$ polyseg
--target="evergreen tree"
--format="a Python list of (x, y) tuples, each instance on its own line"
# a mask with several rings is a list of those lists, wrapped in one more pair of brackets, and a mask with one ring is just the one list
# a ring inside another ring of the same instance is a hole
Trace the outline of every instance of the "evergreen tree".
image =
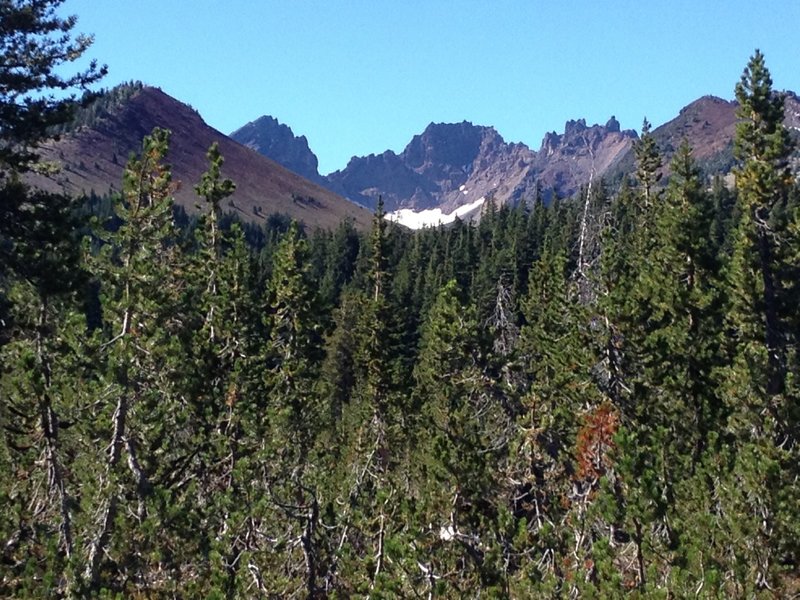
[[(592, 542), (587, 512), (591, 498), (596, 492), (602, 472), (599, 465), (596, 473), (579, 474), (576, 464), (580, 415), (594, 410), (603, 399), (592, 381), (590, 370), (592, 362), (587, 336), (581, 329), (584, 325), (584, 309), (578, 301), (575, 284), (570, 283), (566, 265), (566, 250), (547, 242), (539, 260), (532, 266), (527, 295), (523, 302), (524, 325), (521, 330), (519, 352), (529, 383), (523, 399), (524, 411), (520, 416), (513, 447), (515, 460), (510, 463), (510, 479), (517, 482), (512, 496), (514, 512), (520, 523), (514, 539), (520, 555), (532, 552), (532, 560), (522, 565), (516, 580), (520, 595), (553, 593), (563, 585), (563, 569), (580, 570), (592, 555)], [(603, 463), (605, 453), (601, 453), (596, 462)]]
[(86, 590), (122, 585), (127, 571), (143, 572), (157, 567), (153, 563), (161, 541), (150, 533), (160, 527), (169, 527), (167, 491), (175, 482), (170, 467), (184, 450), (178, 437), (169, 434), (183, 429), (186, 414), (173, 391), (174, 373), (181, 368), (180, 334), (183, 317), (179, 304), (180, 285), (175, 276), (180, 270), (172, 222), (171, 173), (163, 163), (169, 139), (168, 131), (157, 129), (143, 140), (141, 157), (132, 157), (124, 173), (123, 193), (114, 209), (124, 224), (115, 232), (99, 233), (106, 241), (100, 254), (91, 260), (92, 271), (101, 283), (105, 340), (95, 349), (104, 369), (99, 375), (104, 385), (97, 414), (97, 433), (109, 441), (101, 447), (86, 452), (96, 457), (92, 472), (100, 471), (95, 489), (84, 488), (83, 508), (93, 519), (87, 526), (83, 581)]
[[(473, 308), (459, 303), (456, 282), (450, 281), (441, 291), (424, 325), (420, 353), (414, 372), (415, 392), (421, 399), (422, 422), (413, 462), (415, 474), (415, 499), (414, 530), (418, 531), (416, 561), (420, 563), (419, 592), (441, 591), (450, 594), (507, 594), (503, 576), (503, 552), (497, 536), (499, 511), (497, 490), (501, 485), (499, 477), (507, 448), (509, 428), (506, 414), (491, 392), (491, 383), (485, 375), (480, 361), (478, 328)], [(438, 583), (430, 589), (432, 580)]]
[(751, 594), (780, 585), (780, 573), (798, 560), (796, 499), (798, 495), (798, 397), (794, 382), (796, 370), (796, 335), (791, 326), (798, 299), (787, 275), (793, 271), (791, 252), (798, 246), (784, 210), (792, 181), (787, 162), (793, 146), (783, 123), (783, 97), (772, 90), (772, 81), (762, 54), (756, 50), (736, 87), (740, 118), (735, 139), (735, 154), (741, 165), (736, 169), (737, 203), (741, 216), (735, 231), (733, 254), (728, 272), (730, 300), (727, 317), (731, 346), (731, 362), (724, 374), (724, 390), (730, 414), (726, 429), (731, 464), (718, 492), (722, 499), (724, 526), (731, 535), (725, 562), (732, 571), (731, 594)]
[(36, 157), (35, 148), (48, 134), (49, 128), (69, 121), (76, 104), (75, 94), (65, 96), (59, 93), (86, 89), (105, 75), (106, 67), (101, 67), (93, 60), (86, 69), (73, 74), (64, 74), (64, 67), (77, 60), (87, 51), (93, 41), (92, 36), (78, 35), (73, 37), (73, 30), (77, 22), (76, 16), (62, 17), (57, 12), (64, 0), (4, 0), (0, 4), (0, 19), (4, 25), (0, 29), (0, 91), (0, 180), (11, 172), (30, 169), (35, 165)]
[[(722, 340), (718, 269), (715, 249), (707, 241), (712, 222), (712, 208), (687, 144), (683, 144), (673, 159), (670, 187), (652, 211), (652, 243), (647, 254), (639, 258), (640, 270), (632, 286), (633, 301), (626, 317), (626, 353), (637, 369), (628, 379), (631, 391), (624, 413), (620, 442), (620, 478), (637, 544), (640, 530), (643, 562), (638, 577), (647, 572), (644, 582), (656, 580), (670, 585), (673, 566), (679, 562), (687, 566), (679, 540), (696, 543), (691, 526), (698, 507), (693, 505), (693, 490), (682, 484), (699, 470), (707, 453), (714, 454), (715, 429), (720, 420), (720, 400), (714, 392), (718, 385), (713, 376), (721, 363), (719, 350)], [(706, 577), (696, 563), (694, 577)], [(697, 580), (688, 582), (687, 587), (696, 586)], [(705, 485), (702, 477), (694, 485)]]
[(179, 531), (185, 564), (191, 564), (195, 553), (207, 554), (210, 560), (197, 563), (191, 594), (232, 594), (243, 585), (238, 577), (240, 566), (235, 559), (247, 546), (242, 524), (247, 512), (239, 502), (251, 485), (252, 470), (244, 468), (264, 434), (258, 424), (261, 418), (260, 406), (254, 398), (259, 387), (251, 385), (247, 372), (252, 363), (255, 312), (250, 293), (249, 267), (250, 257), (241, 229), (235, 223), (227, 232), (222, 229), (222, 201), (234, 191), (235, 184), (221, 175), (223, 157), (214, 143), (206, 154), (210, 164), (194, 191), (206, 202), (205, 211), (194, 230), (193, 253), (189, 256), (185, 276), (185, 310), (189, 316), (186, 362), (185, 391), (192, 408), (183, 433), (193, 447), (183, 457), (184, 470), (195, 484), (184, 488), (185, 493), (172, 495), (172, 505), (183, 507), (183, 530)]
[(40, 193), (31, 193), (19, 180), (21, 174), (29, 170), (44, 168), (37, 160), (36, 148), (47, 136), (50, 128), (68, 121), (77, 102), (73, 92), (86, 90), (105, 75), (106, 69), (92, 62), (86, 69), (73, 74), (65, 73), (69, 64), (83, 55), (93, 42), (91, 36), (72, 36), (77, 17), (60, 17), (56, 11), (64, 0), (4, 0), (0, 5), (0, 137), (0, 345), (8, 335), (6, 328), (10, 316), (7, 296), (14, 270), (25, 265), (26, 257), (44, 250), (35, 245), (45, 229), (66, 233), (61, 240), (50, 239), (50, 243), (67, 243), (73, 232), (65, 230), (71, 221), (63, 219), (69, 203), (66, 198)]
[(636, 172), (637, 180), (643, 195), (644, 205), (647, 208), (653, 200), (653, 195), (655, 186), (662, 176), (658, 171), (661, 166), (661, 158), (657, 144), (651, 132), (651, 125), (645, 117), (642, 125), (642, 129), (640, 139), (635, 143), (634, 148), (636, 159), (637, 168)]
[(265, 539), (273, 540), (258, 553), (257, 561), (261, 572), (276, 574), (272, 580), (265, 580), (266, 589), (281, 596), (297, 595), (301, 590), (310, 598), (320, 594), (332, 566), (327, 557), (327, 532), (321, 524), (321, 508), (326, 490), (317, 484), (324, 471), (317, 442), (322, 431), (329, 427), (329, 416), (323, 409), (315, 382), (318, 376), (319, 360), (316, 350), (319, 346), (320, 324), (317, 319), (315, 291), (309, 277), (309, 250), (307, 240), (301, 237), (298, 225), (294, 222), (280, 241), (274, 255), (272, 273), (268, 289), (270, 297), (265, 323), (269, 336), (264, 350), (266, 361), (265, 379), (267, 396), (268, 437), (263, 443), (266, 449), (258, 456), (266, 475), (269, 499), (268, 512), (261, 516), (261, 528)]
[(0, 538), (7, 541), (2, 559), (10, 574), (0, 585), (0, 593), (7, 596), (47, 594), (60, 595), (74, 589), (76, 581), (69, 567), (77, 553), (74, 522), (77, 490), (68, 477), (78, 438), (87, 433), (82, 423), (87, 417), (82, 381), (88, 370), (81, 350), (85, 325), (78, 297), (86, 282), (80, 259), (80, 246), (76, 238), (77, 226), (72, 210), (73, 201), (63, 196), (31, 191), (20, 183), (7, 183), (2, 194), (19, 194), (22, 203), (30, 200), (28, 207), (9, 228), (19, 243), (10, 244), (5, 284), (12, 304), (7, 323), (7, 345), (0, 347), (0, 466), (8, 475), (0, 484), (0, 501), (4, 508), (0, 516)]
[[(641, 137), (635, 147), (637, 163), (637, 188), (630, 189), (625, 183), (611, 205), (609, 219), (604, 236), (597, 287), (599, 294), (590, 339), (596, 351), (596, 379), (603, 394), (611, 404), (604, 420), (609, 426), (615, 414), (619, 430), (611, 457), (615, 468), (603, 479), (602, 518), (608, 531), (620, 530), (632, 541), (633, 557), (627, 563), (631, 568), (618, 575), (628, 585), (646, 589), (650, 542), (648, 525), (663, 517), (663, 503), (653, 501), (659, 470), (653, 463), (656, 457), (646, 439), (636, 439), (637, 432), (649, 432), (645, 421), (658, 396), (651, 393), (646, 371), (647, 358), (642, 346), (648, 321), (641, 318), (649, 305), (640, 283), (658, 275), (647, 267), (659, 242), (656, 230), (656, 216), (661, 205), (661, 191), (656, 188), (661, 160), (649, 123), (645, 119)], [(611, 532), (609, 544), (614, 542)]]
[(353, 360), (356, 377), (350, 402), (343, 409), (341, 429), (342, 460), (331, 472), (331, 487), (338, 492), (337, 502), (345, 506), (337, 518), (338, 556), (335, 571), (336, 587), (344, 594), (361, 594), (376, 593), (393, 588), (397, 580), (388, 556), (393, 546), (390, 542), (403, 523), (395, 516), (399, 508), (396, 500), (402, 474), (398, 467), (406, 462), (408, 428), (412, 419), (394, 385), (392, 374), (391, 310), (388, 296), (392, 281), (383, 205), (379, 198), (370, 233), (367, 278), (369, 285), (356, 326), (356, 338), (361, 343)]

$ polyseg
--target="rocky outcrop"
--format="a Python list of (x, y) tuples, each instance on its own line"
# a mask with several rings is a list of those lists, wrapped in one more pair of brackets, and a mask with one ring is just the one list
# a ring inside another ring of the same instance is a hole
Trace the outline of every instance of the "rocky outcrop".
[(387, 208), (394, 211), (396, 207), (423, 206), (435, 205), (438, 197), (436, 188), (434, 184), (408, 167), (400, 156), (390, 150), (378, 155), (371, 154), (365, 157), (352, 157), (345, 169), (327, 175), (327, 184), (330, 189), (366, 206), (374, 208), (378, 195), (382, 197)]
[(570, 196), (588, 181), (592, 172), (600, 176), (613, 167), (632, 145), (637, 136), (632, 130), (622, 131), (618, 121), (613, 117), (604, 125), (587, 126), (584, 119), (567, 121), (563, 134), (552, 132), (546, 134), (538, 153), (521, 143), (507, 143), (494, 128), (474, 125), (468, 122), (453, 124), (430, 124), (422, 134), (415, 136), (401, 154), (388, 153), (364, 158), (353, 158), (345, 169), (331, 174), (328, 179), (332, 189), (354, 200), (371, 204), (381, 194), (389, 211), (407, 208), (418, 210), (439, 208), (445, 213), (483, 198), (493, 197), (498, 203), (513, 202), (534, 196), (538, 185), (548, 195), (552, 189), (561, 196)]
[(246, 146), (271, 159), (286, 168), (308, 179), (319, 183), (323, 180), (318, 171), (318, 160), (316, 156), (310, 149), (305, 136), (295, 136), (290, 127), (280, 123), (274, 118), (270, 116), (262, 116), (231, 133), (230, 137), (241, 144)]
[(328, 175), (328, 182), (332, 189), (352, 199), (372, 205), (379, 195), (383, 197), (387, 210), (392, 211), (404, 208), (419, 210), (439, 208), (446, 212), (491, 195), (502, 201), (509, 197), (528, 169), (535, 153), (522, 144), (508, 144), (492, 127), (481, 127), (465, 121), (457, 124), (430, 124), (422, 134), (415, 136), (399, 155), (392, 152), (351, 159), (346, 168)]
[(600, 177), (612, 170), (629, 150), (638, 136), (634, 130), (622, 130), (618, 121), (612, 116), (605, 125), (587, 125), (584, 119), (566, 121), (563, 135), (552, 132), (546, 134), (539, 150), (523, 185), (517, 192), (517, 196), (530, 192), (532, 187), (536, 185), (546, 192), (552, 191), (562, 197), (567, 197), (575, 193), (593, 177)]
[(785, 103), (785, 125), (791, 130), (795, 132), (800, 132), (800, 96), (799, 96), (793, 92), (786, 92)]

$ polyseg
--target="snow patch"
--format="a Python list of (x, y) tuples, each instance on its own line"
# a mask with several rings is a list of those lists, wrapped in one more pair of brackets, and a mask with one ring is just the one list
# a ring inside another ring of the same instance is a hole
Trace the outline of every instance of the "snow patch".
[(385, 218), (389, 220), (413, 229), (436, 226), (442, 224), (448, 224), (480, 207), (485, 202), (485, 197), (482, 197), (471, 203), (459, 207), (452, 212), (447, 214), (443, 213), (440, 208), (430, 209), (417, 212), (411, 209), (403, 209), (385, 214)]

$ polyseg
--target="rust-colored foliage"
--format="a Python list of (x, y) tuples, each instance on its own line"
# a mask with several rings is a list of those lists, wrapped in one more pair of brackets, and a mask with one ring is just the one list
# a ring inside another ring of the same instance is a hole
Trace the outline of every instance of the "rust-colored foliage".
[(605, 402), (584, 415), (583, 424), (577, 435), (576, 448), (576, 457), (578, 466), (577, 475), (579, 479), (599, 479), (606, 471), (609, 466), (608, 452), (615, 446), (613, 440), (618, 428), (618, 415), (611, 403)]

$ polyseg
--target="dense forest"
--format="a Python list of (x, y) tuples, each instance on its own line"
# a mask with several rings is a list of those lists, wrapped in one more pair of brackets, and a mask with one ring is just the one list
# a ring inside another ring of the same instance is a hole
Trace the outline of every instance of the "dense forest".
[[(203, 216), (176, 219), (167, 154), (170, 132), (155, 129), (127, 164), (121, 194), (100, 202), (40, 192), (24, 184), (24, 172), (38, 168), (35, 145), (69, 121), (71, 101), (29, 95), (49, 89), (83, 90), (103, 77), (97, 65), (66, 79), (51, 72), (67, 55), (84, 53), (90, 40), (66, 36), (45, 44), (38, 35), (70, 31), (75, 22), (56, 17), (51, 2), (0, 1), (3, 44), (0, 176), (0, 596), (11, 598), (317, 598), (328, 597), (647, 598), (786, 598), (800, 593), (800, 355), (800, 185), (790, 166), (793, 146), (763, 55), (756, 50), (734, 90), (739, 107), (734, 188), (700, 174), (687, 144), (665, 166), (646, 123), (636, 147), (637, 169), (616, 190), (597, 180), (572, 198), (543, 201), (544, 193), (513, 206), (488, 203), (479, 221), (412, 232), (384, 220), (380, 205), (369, 232), (345, 222), (333, 231), (309, 231), (276, 216), (262, 229), (233, 222), (221, 209), (233, 189), (217, 147), (208, 149), (209, 168), (195, 187)], [(26, 52), (36, 53), (45, 69), (9, 69)]]

